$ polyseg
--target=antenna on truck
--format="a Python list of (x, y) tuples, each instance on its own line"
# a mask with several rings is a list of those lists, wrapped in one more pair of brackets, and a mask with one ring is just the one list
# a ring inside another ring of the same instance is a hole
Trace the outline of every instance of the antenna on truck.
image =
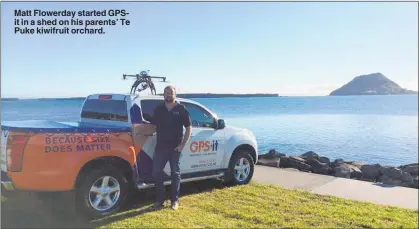
[[(136, 91), (140, 92), (145, 90), (149, 87), (152, 94), (152, 95), (156, 95), (156, 90), (152, 79), (158, 79), (163, 80), (160, 82), (166, 82), (166, 77), (154, 76), (152, 76), (148, 75), (149, 70), (145, 71), (142, 71), (138, 74), (133, 75), (123, 74), (123, 80), (127, 80), (127, 77), (131, 77), (136, 78), (136, 79), (131, 88), (130, 94), (135, 94)], [(140, 85), (141, 83), (141, 88), (137, 89)]]

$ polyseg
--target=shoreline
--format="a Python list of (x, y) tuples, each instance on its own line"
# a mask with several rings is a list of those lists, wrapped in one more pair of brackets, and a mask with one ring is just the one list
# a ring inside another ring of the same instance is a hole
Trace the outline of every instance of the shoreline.
[(377, 163), (373, 164), (369, 164), (361, 161), (348, 161), (339, 158), (332, 161), (328, 158), (320, 155), (312, 151), (307, 152), (298, 156), (292, 156), (281, 153), (272, 148), (268, 153), (259, 156), (258, 165), (266, 166), (284, 169), (290, 169), (305, 172), (325, 175), (371, 182), (404, 187), (419, 189), (418, 181), (419, 177), (418, 162), (399, 166), (383, 166)]

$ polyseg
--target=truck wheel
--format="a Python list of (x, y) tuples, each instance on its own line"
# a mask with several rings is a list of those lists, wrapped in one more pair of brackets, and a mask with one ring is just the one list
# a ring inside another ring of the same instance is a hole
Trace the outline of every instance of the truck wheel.
[(116, 213), (118, 211), (128, 195), (129, 188), (127, 179), (123, 176), (121, 172), (115, 168), (107, 166), (105, 167), (96, 169), (89, 173), (82, 183), (80, 187), (76, 192), (76, 204), (78, 209), (82, 212), (83, 216), (87, 217), (90, 219), (101, 217)]
[(248, 152), (244, 150), (240, 150), (233, 154), (230, 161), (229, 168), (225, 177), (224, 183), (228, 185), (240, 185), (249, 183), (253, 176), (254, 170), (254, 162), (252, 156)]

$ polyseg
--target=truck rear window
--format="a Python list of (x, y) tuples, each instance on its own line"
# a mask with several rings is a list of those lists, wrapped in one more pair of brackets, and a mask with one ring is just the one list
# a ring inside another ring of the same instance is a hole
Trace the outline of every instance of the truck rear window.
[(82, 118), (97, 119), (105, 120), (122, 121), (127, 122), (128, 120), (127, 106), (126, 101), (122, 100), (108, 100), (94, 99), (86, 100), (82, 109), (81, 116)]
[(145, 120), (151, 122), (154, 112), (155, 109), (157, 105), (161, 104), (164, 101), (162, 100), (141, 100), (141, 106), (143, 117)]

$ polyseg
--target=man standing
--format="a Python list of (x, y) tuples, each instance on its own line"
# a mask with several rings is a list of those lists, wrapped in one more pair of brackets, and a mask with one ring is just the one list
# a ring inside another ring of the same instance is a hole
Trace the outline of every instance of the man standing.
[[(157, 142), (153, 159), (153, 177), (155, 181), (156, 193), (156, 202), (154, 208), (158, 209), (162, 207), (164, 203), (164, 178), (165, 174), (163, 170), (167, 162), (169, 161), (171, 170), (171, 183), (172, 191), (171, 206), (175, 211), (179, 206), (178, 202), (180, 191), (180, 164), (179, 159), (184, 147), (190, 138), (191, 130), (191, 121), (189, 113), (184, 105), (180, 104), (176, 101), (176, 93), (175, 88), (171, 86), (167, 86), (164, 90), (164, 102), (155, 108), (151, 124), (155, 125), (156, 129)], [(185, 136), (183, 136), (183, 127), (186, 128)]]

